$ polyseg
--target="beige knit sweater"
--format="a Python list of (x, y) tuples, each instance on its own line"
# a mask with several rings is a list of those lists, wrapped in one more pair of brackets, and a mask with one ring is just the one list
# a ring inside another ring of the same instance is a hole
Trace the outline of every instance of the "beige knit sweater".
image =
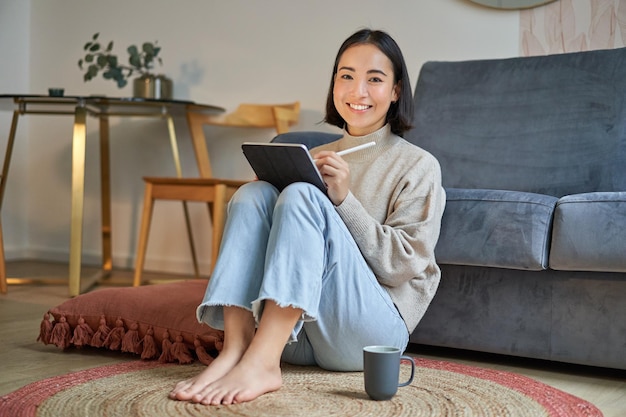
[(342, 204), (336, 208), (355, 240), (361, 252), (382, 286), (389, 292), (405, 322), (409, 333), (413, 331), (421, 319), (435, 294), (440, 278), (440, 270), (435, 260), (434, 251), (439, 235), (441, 219), (445, 204), (445, 192), (441, 184), (441, 173), (438, 161), (428, 152), (391, 133), (390, 126), (386, 126), (367, 136), (354, 137), (345, 132), (343, 138), (311, 150), (312, 155), (321, 150), (338, 151), (372, 141), (376, 142), (375, 146), (343, 156), (344, 160), (349, 163), (351, 176), (350, 192)]

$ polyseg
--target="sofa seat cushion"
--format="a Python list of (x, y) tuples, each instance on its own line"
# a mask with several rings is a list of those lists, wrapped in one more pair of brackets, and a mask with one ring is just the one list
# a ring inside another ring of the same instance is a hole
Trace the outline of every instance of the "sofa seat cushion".
[(445, 264), (480, 266), (527, 270), (542, 270), (548, 267), (548, 254), (553, 213), (557, 201), (556, 197), (532, 193), (510, 191), (448, 188), (446, 206), (443, 216), (440, 238), (435, 252), (438, 263)]
[(555, 212), (553, 236), (549, 265), (552, 270), (586, 271), (626, 272), (626, 192), (594, 192), (565, 196), (558, 201)]

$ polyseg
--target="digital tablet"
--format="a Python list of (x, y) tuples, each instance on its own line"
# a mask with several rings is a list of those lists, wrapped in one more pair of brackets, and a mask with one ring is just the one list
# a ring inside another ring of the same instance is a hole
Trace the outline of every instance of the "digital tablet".
[(295, 182), (306, 182), (314, 185), (326, 195), (327, 188), (305, 144), (283, 143), (266, 143), (246, 142), (242, 144), (243, 152), (259, 180), (267, 181), (281, 191), (287, 186)]

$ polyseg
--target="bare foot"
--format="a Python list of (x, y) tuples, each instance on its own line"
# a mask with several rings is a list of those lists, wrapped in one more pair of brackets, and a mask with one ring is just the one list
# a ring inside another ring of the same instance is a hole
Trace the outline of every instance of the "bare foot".
[(258, 362), (247, 363), (243, 360), (233, 368), (233, 370), (220, 379), (210, 384), (204, 389), (192, 397), (191, 402), (200, 403), (206, 405), (218, 405), (222, 404), (227, 405), (251, 401), (264, 394), (280, 389), (282, 385), (282, 377), (279, 364), (272, 366), (268, 366)]
[(192, 378), (179, 382), (169, 394), (169, 398), (177, 400), (190, 401), (195, 395), (203, 390), (212, 383), (218, 380), (231, 371), (239, 361), (240, 356), (236, 355), (229, 355), (223, 352), (199, 374)]
[(254, 318), (250, 312), (238, 307), (224, 307), (225, 329), (236, 329), (234, 333), (225, 330), (224, 349), (212, 364), (197, 376), (178, 384), (170, 394), (170, 398), (189, 401), (206, 405), (233, 404), (251, 401), (266, 393), (280, 389), (282, 385), (282, 378), (280, 366), (280, 357), (291, 331), (302, 313), (300, 309), (279, 307), (275, 302), (269, 301), (265, 303), (263, 316), (256, 331)]

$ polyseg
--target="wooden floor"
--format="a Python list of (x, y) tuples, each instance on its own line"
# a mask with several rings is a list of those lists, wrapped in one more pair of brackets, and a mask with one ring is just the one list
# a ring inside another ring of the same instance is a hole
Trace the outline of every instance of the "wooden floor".
[[(126, 361), (134, 359), (114, 352), (86, 349), (82, 351), (63, 352), (55, 347), (36, 342), (42, 316), (48, 309), (68, 299), (66, 285), (9, 285), (9, 294), (0, 296), (0, 396), (37, 380), (87, 368)], [(514, 372), (524, 375), (591, 402), (603, 412), (605, 417), (626, 417), (626, 372), (553, 363), (421, 346), (413, 346), (409, 353), (425, 358), (444, 360), (482, 367)], [(39, 262), (22, 262), (8, 262), (7, 269), (9, 277), (62, 277), (67, 275), (67, 265)], [(131, 271), (115, 271), (113, 281), (118, 285), (130, 285), (132, 278)], [(146, 278), (163, 278), (164, 274), (145, 274)]]

